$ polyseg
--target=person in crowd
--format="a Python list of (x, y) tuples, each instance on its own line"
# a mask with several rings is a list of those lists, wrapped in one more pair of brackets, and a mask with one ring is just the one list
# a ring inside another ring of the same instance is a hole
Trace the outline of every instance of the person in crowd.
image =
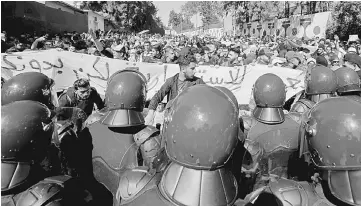
[(159, 103), (167, 96), (167, 102), (173, 99), (185, 89), (194, 85), (199, 84), (205, 84), (203, 80), (195, 76), (196, 60), (194, 56), (190, 52), (190, 48), (186, 47), (182, 50), (182, 54), (179, 59), (180, 72), (172, 77), (168, 78), (164, 84), (162, 85), (160, 89), (152, 98), (149, 105), (149, 111), (147, 117), (145, 118), (146, 124), (152, 125), (154, 118), (154, 113)]
[(165, 63), (177, 63), (178, 59), (177, 61), (177, 56), (175, 55), (175, 51), (171, 46), (167, 46), (164, 51), (164, 55), (162, 59), (162, 62)]
[(227, 61), (220, 65), (223, 66), (230, 67), (239, 66), (243, 65), (243, 64), (240, 57), (239, 58), (240, 52), (241, 51), (237, 48), (231, 48), (229, 52), (228, 51)]
[(82, 109), (86, 114), (88, 116), (93, 113), (94, 108), (94, 104), (96, 105), (99, 110), (103, 109), (105, 106), (103, 101), (100, 95), (96, 90), (95, 88), (90, 86), (90, 83), (88, 79), (81, 78), (81, 79), (76, 80), (73, 85), (74, 86), (69, 88), (59, 96), (59, 106), (62, 107), (76, 107)]

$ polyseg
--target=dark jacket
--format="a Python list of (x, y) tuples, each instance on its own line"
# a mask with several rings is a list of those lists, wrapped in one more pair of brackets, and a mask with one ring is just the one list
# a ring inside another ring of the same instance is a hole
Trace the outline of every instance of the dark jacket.
[(75, 92), (75, 91), (74, 87), (71, 87), (59, 97), (59, 107), (76, 107), (82, 109), (86, 114), (88, 116), (91, 114), (94, 108), (94, 103), (96, 104), (98, 109), (100, 110), (100, 109), (104, 108), (104, 103), (99, 94), (96, 90), (95, 88), (91, 87), (91, 91), (89, 97), (85, 100), (79, 100)]
[[(172, 77), (168, 78), (157, 93), (153, 96), (151, 100), (148, 108), (155, 111), (159, 103), (161, 103), (165, 96), (167, 96), (167, 101), (169, 101), (175, 98), (178, 94), (178, 84), (179, 74), (177, 74)], [(187, 86), (188, 87), (198, 84), (205, 84), (205, 83), (201, 78), (195, 77), (191, 80), (186, 80), (184, 81), (188, 81)]]

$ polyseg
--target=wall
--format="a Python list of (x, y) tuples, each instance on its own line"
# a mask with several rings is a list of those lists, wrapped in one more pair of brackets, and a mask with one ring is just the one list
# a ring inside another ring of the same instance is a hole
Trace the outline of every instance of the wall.
[[(100, 15), (92, 11), (86, 11), (88, 15), (88, 30), (90, 29), (94, 30), (98, 30), (99, 29), (103, 31), (104, 31), (105, 28), (104, 23), (104, 17), (103, 17)], [(95, 16), (97, 19), (97, 21), (95, 21)]]
[(45, 1), (45, 6), (55, 9), (71, 13), (71, 14), (75, 14), (76, 12), (74, 10), (70, 8), (60, 4), (54, 1)]
[(301, 38), (310, 39), (316, 36), (325, 37), (325, 34), (328, 20), (330, 17), (330, 12), (324, 12), (308, 15), (298, 16), (293, 16), (289, 18), (277, 19), (270, 21), (245, 23), (241, 25), (240, 34), (243, 36), (258, 37), (262, 37), (266, 35), (274, 35), (278, 37), (294, 37)]
[(1, 23), (1, 29), (8, 31), (9, 34), (13, 35), (17, 35), (25, 32), (28, 33), (34, 33), (34, 31), (38, 33), (57, 33), (67, 31), (87, 32), (88, 23), (86, 14), (82, 14), (78, 12), (74, 14), (64, 11), (48, 7), (45, 4), (36, 2), (19, 2), (11, 1), (7, 2), (1, 1), (1, 10), (2, 14)]

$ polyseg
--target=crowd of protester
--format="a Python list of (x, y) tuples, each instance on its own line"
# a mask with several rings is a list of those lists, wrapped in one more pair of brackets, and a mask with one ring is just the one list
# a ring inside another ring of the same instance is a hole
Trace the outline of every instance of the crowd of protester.
[(50, 35), (23, 34), (17, 37), (7, 35), (6, 32), (2, 32), (2, 53), (27, 51), (28, 50), (43, 50), (56, 48), (61, 50), (119, 59), (133, 62), (164, 63), (177, 64), (182, 48), (189, 47), (188, 52), (192, 53), (196, 59), (198, 65), (214, 65), (231, 67), (257, 63), (260, 64), (274, 66), (279, 66), (303, 70), (311, 64), (321, 64), (336, 69), (346, 61), (361, 68), (361, 47), (360, 40), (352, 41), (340, 41), (336, 34), (332, 39), (327, 39), (316, 37), (312, 39), (284, 38), (272, 36), (268, 36), (261, 38), (257, 38), (237, 36), (225, 36), (220, 38), (216, 38), (208, 36), (193, 36), (193, 37), (150, 34), (145, 33), (141, 34), (132, 34), (112, 31), (106, 32), (98, 30), (80, 34), (75, 32)]

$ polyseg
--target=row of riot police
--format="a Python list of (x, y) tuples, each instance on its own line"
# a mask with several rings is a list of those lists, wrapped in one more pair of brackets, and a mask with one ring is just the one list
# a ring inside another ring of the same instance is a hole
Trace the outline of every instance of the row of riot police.
[[(165, 205), (187, 206), (242, 205), (361, 205), (361, 120), (360, 79), (356, 79), (352, 69), (341, 68), (335, 72), (318, 65), (311, 68), (306, 76), (305, 91), (287, 114), (283, 110), (286, 97), (286, 89), (282, 79), (273, 74), (263, 74), (255, 83), (253, 93), (256, 106), (251, 117), (240, 117), (237, 98), (227, 88), (196, 85), (188, 88), (167, 104), (162, 131), (144, 124), (143, 110), (147, 94), (146, 79), (138, 70), (128, 69), (119, 71), (112, 75), (107, 84), (104, 109), (93, 114), (82, 125), (78, 123), (83, 121), (81, 111), (68, 108), (52, 108), (52, 81), (38, 73), (23, 73), (5, 83), (2, 92), (2, 205), (144, 205), (158, 206)], [(49, 84), (39, 83), (41, 79)], [(332, 97), (337, 92), (340, 97)]]
[(98, 205), (112, 205), (112, 194), (93, 177), (91, 157), (92, 145), (91, 136), (88, 129), (83, 129), (83, 124), (86, 119), (86, 115), (82, 110), (75, 108), (59, 108), (57, 102), (57, 96), (53, 88), (55, 82), (42, 73), (34, 72), (17, 74), (2, 85), (1, 96), (1, 191), (2, 198), (1, 205), (11, 206), (48, 205), (46, 206), (69, 205), (79, 206)]

